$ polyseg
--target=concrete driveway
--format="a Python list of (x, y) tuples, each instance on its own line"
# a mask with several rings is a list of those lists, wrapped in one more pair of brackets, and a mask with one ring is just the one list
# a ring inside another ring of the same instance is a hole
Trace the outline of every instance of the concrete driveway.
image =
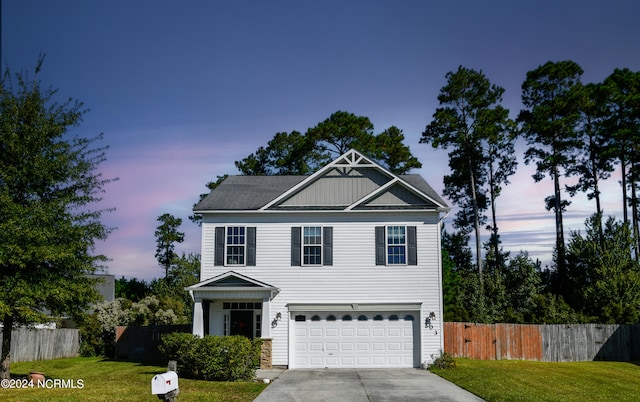
[(255, 400), (256, 402), (313, 401), (339, 401), (343, 402), (370, 401), (456, 401), (462, 402), (482, 401), (482, 399), (428, 371), (415, 369), (298, 369), (283, 371)]

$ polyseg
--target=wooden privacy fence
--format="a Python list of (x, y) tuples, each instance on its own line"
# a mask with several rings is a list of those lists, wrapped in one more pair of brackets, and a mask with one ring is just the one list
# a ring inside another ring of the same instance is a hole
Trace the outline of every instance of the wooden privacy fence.
[(545, 325), (511, 324), (483, 324), (444, 322), (444, 351), (449, 353), (454, 357), (462, 357), (485, 360), (499, 360), (504, 359), (560, 362), (602, 360), (615, 361), (640, 361), (640, 325), (567, 324)]
[(12, 330), (11, 351), (11, 362), (25, 362), (39, 360), (49, 360), (58, 358), (75, 357), (79, 355), (80, 342), (78, 329), (30, 329), (22, 328)]

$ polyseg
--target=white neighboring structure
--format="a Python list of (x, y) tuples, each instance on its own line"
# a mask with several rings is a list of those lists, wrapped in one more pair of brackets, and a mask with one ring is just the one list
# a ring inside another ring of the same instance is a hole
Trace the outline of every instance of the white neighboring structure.
[(201, 282), (187, 288), (195, 301), (193, 331), (197, 335), (240, 335), (272, 339), (272, 364), (290, 368), (337, 367), (417, 367), (432, 360), (431, 356), (443, 349), (441, 253), (440, 235), (442, 217), (450, 209), (420, 175), (395, 175), (352, 149), (311, 176), (230, 176), (193, 209), (203, 216), (202, 227)]

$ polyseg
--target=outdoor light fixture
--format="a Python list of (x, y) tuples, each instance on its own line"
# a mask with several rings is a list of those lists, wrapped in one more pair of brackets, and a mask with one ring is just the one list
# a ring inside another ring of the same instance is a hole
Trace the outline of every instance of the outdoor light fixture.
[(278, 312), (276, 315), (276, 320), (279, 321), (280, 321), (282, 317), (281, 312)]

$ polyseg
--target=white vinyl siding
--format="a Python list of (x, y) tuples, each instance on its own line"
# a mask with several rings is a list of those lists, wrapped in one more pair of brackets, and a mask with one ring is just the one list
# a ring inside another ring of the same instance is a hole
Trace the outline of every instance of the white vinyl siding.
[[(429, 361), (431, 354), (437, 354), (442, 347), (442, 313), (440, 283), (440, 230), (437, 213), (413, 212), (383, 212), (346, 214), (340, 213), (256, 214), (222, 214), (204, 217), (202, 225), (203, 246), (202, 257), (202, 278), (206, 279), (227, 272), (231, 267), (215, 266), (213, 253), (205, 247), (212, 247), (215, 227), (220, 226), (256, 226), (256, 266), (232, 267), (235, 271), (278, 288), (280, 292), (271, 300), (270, 317), (261, 317), (271, 323), (279, 312), (283, 318), (270, 330), (273, 341), (273, 365), (288, 365), (289, 349), (288, 338), (289, 322), (287, 304), (292, 303), (422, 303), (422, 310), (415, 314), (417, 323), (422, 323), (432, 310), (437, 315), (431, 330), (419, 324), (419, 333), (416, 338), (420, 345), (420, 362)], [(404, 266), (401, 271), (375, 264), (375, 230), (376, 226), (415, 226), (418, 240), (417, 257), (418, 264)], [(299, 269), (291, 266), (291, 227), (320, 226), (333, 228), (333, 264), (330, 270), (323, 266), (309, 266)], [(218, 334), (223, 332), (222, 316), (212, 311), (210, 325), (219, 327)]]

